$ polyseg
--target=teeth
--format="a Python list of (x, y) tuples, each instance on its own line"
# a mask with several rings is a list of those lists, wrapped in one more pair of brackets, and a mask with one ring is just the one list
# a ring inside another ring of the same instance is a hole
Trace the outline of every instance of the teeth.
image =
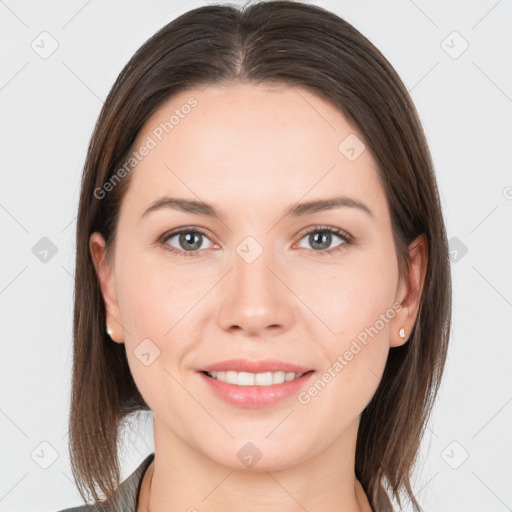
[(254, 373), (230, 371), (221, 371), (217, 372), (205, 372), (211, 377), (226, 383), (242, 386), (268, 386), (282, 383), (293, 380), (303, 375), (302, 373), (298, 373), (298, 374), (291, 372), (286, 373), (281, 371), (277, 372), (267, 372), (255, 374)]

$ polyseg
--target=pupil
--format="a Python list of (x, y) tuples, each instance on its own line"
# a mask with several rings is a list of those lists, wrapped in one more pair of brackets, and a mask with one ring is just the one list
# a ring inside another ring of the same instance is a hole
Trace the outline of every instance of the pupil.
[(188, 243), (193, 245), (193, 247), (188, 247), (188, 249), (195, 249), (199, 247), (200, 247), (201, 243), (196, 241), (194, 244), (194, 238), (201, 236), (197, 233), (186, 233), (181, 235), (181, 237), (180, 242), (183, 247), (187, 248)]
[[(322, 233), (317, 233), (312, 235), (313, 237), (313, 241), (312, 245), (317, 244), (318, 244), (322, 247), (319, 248), (326, 248), (331, 244), (329, 244), (331, 236), (331, 234), (329, 233), (324, 232)], [(326, 237), (325, 238), (324, 242), (322, 242), (323, 237)], [(320, 241), (315, 240), (319, 237)]]

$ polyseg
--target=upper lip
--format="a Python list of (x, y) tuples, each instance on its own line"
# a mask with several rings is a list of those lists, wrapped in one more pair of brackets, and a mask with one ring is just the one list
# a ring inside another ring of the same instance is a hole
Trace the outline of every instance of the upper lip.
[(284, 371), (282, 372), (305, 373), (311, 370), (311, 368), (309, 368), (283, 361), (277, 360), (267, 360), (253, 361), (241, 359), (230, 359), (202, 367), (197, 371), (206, 371), (210, 372), (225, 371), (230, 371), (254, 373), (275, 372)]

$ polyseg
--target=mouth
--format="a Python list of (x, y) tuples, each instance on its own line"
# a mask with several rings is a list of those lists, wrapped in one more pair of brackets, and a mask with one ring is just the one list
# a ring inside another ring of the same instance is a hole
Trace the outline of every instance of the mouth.
[(202, 373), (211, 378), (227, 384), (230, 384), (240, 386), (271, 386), (278, 385), (296, 380), (307, 374), (312, 372), (315, 370), (311, 370), (300, 373), (279, 371), (273, 372), (252, 373), (248, 372), (228, 370), (230, 371), (202, 371)]
[(316, 370), (279, 361), (266, 361), (254, 362), (230, 360), (232, 361), (219, 363), (197, 371), (205, 385), (208, 392), (237, 408), (250, 408), (254, 409), (270, 407), (288, 399), (292, 399), (302, 389), (310, 383)]
[(248, 408), (260, 408), (269, 407), (285, 399), (290, 399), (311, 381), (315, 370), (310, 367), (299, 365), (283, 360), (272, 359), (260, 360), (251, 360), (239, 358), (226, 360), (198, 368), (197, 372), (209, 391), (226, 402), (237, 407)]

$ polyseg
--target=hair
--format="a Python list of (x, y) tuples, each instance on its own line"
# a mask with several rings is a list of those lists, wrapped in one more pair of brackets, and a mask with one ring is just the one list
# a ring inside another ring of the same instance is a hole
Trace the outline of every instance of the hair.
[(100, 500), (96, 487), (110, 500), (120, 484), (118, 452), (119, 428), (129, 413), (149, 410), (132, 377), (123, 344), (109, 342), (105, 332), (105, 307), (89, 246), (89, 236), (97, 230), (106, 239), (106, 259), (111, 263), (121, 202), (130, 183), (130, 172), (101, 200), (96, 193), (125, 162), (143, 125), (162, 103), (180, 91), (210, 84), (228, 86), (238, 83), (286, 85), (305, 88), (336, 107), (359, 130), (378, 165), (378, 173), (389, 207), (400, 277), (407, 276), (410, 261), (409, 244), (422, 233), (427, 240), (428, 262), (416, 320), (408, 341), (400, 347), (391, 348), (381, 382), (361, 416), (356, 447), (355, 472), (376, 512), (391, 510), (391, 498), (399, 502), (404, 491), (416, 510), (422, 511), (412, 491), (410, 479), (444, 369), (451, 323), (451, 282), (448, 244), (433, 164), (419, 116), (404, 84), (381, 52), (353, 26), (335, 14), (315, 5), (284, 0), (236, 5), (210, 5), (188, 11), (161, 28), (139, 48), (120, 73), (106, 99), (94, 129), (84, 165), (77, 220), (73, 334), (74, 338), (69, 443), (71, 465), (77, 488), (86, 501), (90, 492), (96, 503)]

